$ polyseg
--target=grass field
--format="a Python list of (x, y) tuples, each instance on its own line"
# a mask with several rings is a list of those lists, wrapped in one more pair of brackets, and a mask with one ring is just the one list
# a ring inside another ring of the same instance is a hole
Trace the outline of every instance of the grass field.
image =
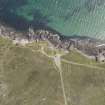
[[(105, 75), (104, 64), (95, 63), (95, 61), (92, 61), (86, 58), (74, 51), (71, 53), (62, 57), (61, 60), (61, 69), (62, 73), (63, 81), (61, 81), (61, 77), (59, 69), (56, 66), (53, 59), (46, 56), (40, 52), (37, 51), (41, 49), (41, 45), (45, 48), (47, 46), (44, 42), (28, 44), (27, 46), (19, 46), (13, 45), (11, 40), (0, 38), (0, 105), (65, 105), (64, 95), (61, 82), (63, 82), (64, 86), (64, 90), (66, 97), (67, 105), (105, 105)], [(47, 53), (49, 56), (49, 51), (44, 49)], [(63, 60), (67, 60), (69, 62), (67, 62)], [(84, 64), (82, 65), (79, 64)]]
[(24, 48), (10, 44), (11, 43), (7, 40), (4, 40), (0, 39), (0, 53), (2, 49), (0, 64), (0, 72), (1, 70), (0, 79), (0, 105), (42, 105), (59, 105), (59, 103), (63, 103), (62, 90), (61, 92), (60, 79), (59, 74), (53, 65), (53, 62), (48, 58), (38, 52), (34, 53), (29, 49), (28, 48)]
[(105, 68), (105, 63), (96, 62), (94, 59), (87, 58), (79, 53), (80, 52), (76, 52), (75, 48), (74, 50), (72, 50), (67, 54), (63, 56), (62, 55), (62, 59), (66, 59), (66, 60), (78, 63), (83, 64), (92, 65), (100, 67)]
[(65, 88), (67, 99), (68, 105), (104, 105), (105, 103), (105, 71), (103, 70), (85, 67), (83, 66), (79, 66), (71, 64), (69, 64), (62, 62), (63, 74)]

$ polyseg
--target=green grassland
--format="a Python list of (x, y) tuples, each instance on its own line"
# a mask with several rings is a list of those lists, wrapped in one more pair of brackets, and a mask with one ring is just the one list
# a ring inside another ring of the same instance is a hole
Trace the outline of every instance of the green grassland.
[[(32, 43), (25, 46), (13, 45), (11, 40), (0, 38), (0, 105), (65, 105), (64, 100), (63, 92), (62, 91), (61, 80), (59, 70), (54, 63), (53, 59), (46, 56), (40, 52), (42, 46), (44, 47), (44, 51), (49, 55), (50, 55), (50, 53), (56, 52), (55, 54), (59, 53), (63, 53), (59, 51), (46, 50), (47, 48), (47, 43), (45, 42)], [(67, 104), (70, 105), (104, 105), (105, 103), (105, 75), (104, 64), (96, 63), (96, 62), (86, 58), (79, 54), (75, 51), (72, 52), (70, 54), (66, 55), (61, 58), (62, 62), (61, 63), (63, 79), (66, 97), (67, 97)], [(76, 64), (69, 63), (69, 61), (75, 62)], [(88, 67), (84, 65), (91, 65), (92, 67)], [(62, 60), (64, 59), (68, 61), (68, 63)], [(79, 64), (85, 64), (83, 65), (77, 65)], [(94, 65), (96, 68), (93, 67)]]
[(66, 92), (67, 99), (68, 105), (104, 105), (105, 103), (105, 71), (103, 70), (85, 67), (83, 66), (79, 66), (71, 64), (69, 64), (62, 62), (63, 74), (64, 83)]
[[(0, 38), (0, 53), (2, 49), (3, 50), (0, 57), (1, 57), (0, 62), (0, 71), (1, 71), (0, 75), (1, 79), (0, 77), (0, 105), (44, 105), (59, 105), (57, 104), (61, 102), (63, 103), (62, 91), (61, 90), (60, 83), (60, 79), (59, 75), (57, 71), (53, 65), (53, 62), (48, 58), (38, 52), (34, 52), (34, 54), (30, 49), (13, 45), (12, 44), (10, 41), (6, 40), (4, 40)], [(4, 91), (2, 94), (1, 93), (3, 91)]]
[(69, 61), (75, 62), (80, 64), (84, 64), (96, 66), (100, 67), (105, 68), (105, 63), (97, 62), (96, 63), (95, 59), (86, 58), (86, 57), (78, 52), (74, 49), (72, 50), (67, 54), (63, 56), (62, 55), (62, 59), (65, 59)]
[(63, 58), (68, 60), (71, 61), (84, 64), (88, 64), (97, 63), (93, 60), (91, 60), (87, 58), (87, 59), (82, 55), (79, 53), (75, 51), (77, 50), (74, 49), (72, 50), (66, 55), (61, 58)]

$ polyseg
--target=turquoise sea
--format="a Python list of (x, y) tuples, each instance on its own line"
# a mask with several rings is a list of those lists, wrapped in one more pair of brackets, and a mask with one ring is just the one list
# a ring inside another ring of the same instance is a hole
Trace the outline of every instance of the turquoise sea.
[[(22, 24), (23, 29), (26, 25), (32, 24), (38, 26), (47, 26), (63, 34), (63, 35), (70, 36), (77, 35), (84, 36), (88, 36), (101, 39), (105, 39), (105, 0), (0, 0), (0, 19), (10, 23), (11, 24), (15, 24), (18, 28), (18, 25)], [(16, 21), (17, 20), (19, 21)]]

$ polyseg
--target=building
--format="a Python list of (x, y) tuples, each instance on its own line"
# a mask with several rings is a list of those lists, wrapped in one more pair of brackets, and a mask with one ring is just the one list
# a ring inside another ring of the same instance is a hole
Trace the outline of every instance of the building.
[(101, 62), (105, 62), (105, 53), (100, 53), (97, 57), (97, 61)]
[(96, 48), (97, 48), (97, 52), (96, 61), (103, 62), (105, 62), (105, 44), (100, 44), (102, 45), (97, 45)]

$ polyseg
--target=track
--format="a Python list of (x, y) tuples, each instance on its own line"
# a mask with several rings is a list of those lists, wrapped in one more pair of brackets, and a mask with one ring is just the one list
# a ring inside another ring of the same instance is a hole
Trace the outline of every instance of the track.
[(60, 54), (56, 54), (58, 55), (54, 56), (54, 61), (56, 65), (58, 68), (60, 75), (61, 85), (63, 93), (63, 94), (65, 105), (69, 105), (67, 103), (67, 99), (65, 89), (63, 78), (62, 70), (61, 63), (61, 55)]
[(95, 69), (104, 70), (105, 70), (104, 68), (95, 66), (90, 65), (86, 64), (82, 64), (70, 61), (63, 59), (62, 60), (63, 62), (68, 63), (75, 65), (82, 66)]

